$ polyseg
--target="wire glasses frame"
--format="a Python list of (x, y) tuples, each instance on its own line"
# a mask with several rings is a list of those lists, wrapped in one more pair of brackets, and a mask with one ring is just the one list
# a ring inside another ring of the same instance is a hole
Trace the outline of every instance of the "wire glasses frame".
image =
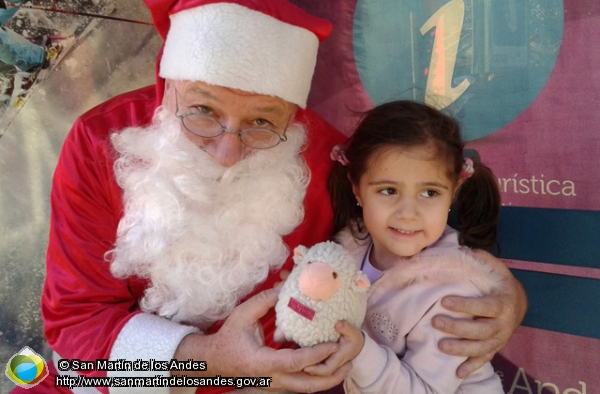
[(269, 149), (278, 145), (279, 143), (287, 141), (286, 131), (290, 119), (286, 122), (286, 126), (282, 134), (266, 128), (249, 128), (239, 131), (230, 129), (224, 126), (217, 120), (210, 116), (199, 113), (188, 113), (183, 115), (179, 115), (178, 92), (175, 88), (176, 110), (175, 115), (189, 132), (203, 138), (216, 138), (226, 132), (236, 134), (242, 143), (253, 149)]

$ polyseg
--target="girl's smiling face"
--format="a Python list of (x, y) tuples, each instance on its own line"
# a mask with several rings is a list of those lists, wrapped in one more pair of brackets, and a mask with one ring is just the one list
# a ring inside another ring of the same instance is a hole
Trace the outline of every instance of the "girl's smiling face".
[(373, 249), (370, 262), (377, 268), (383, 270), (388, 269), (398, 257), (411, 257), (439, 239), (445, 228), (451, 203), (458, 185), (451, 176), (447, 161), (430, 145), (409, 148), (397, 147), (378, 151), (370, 157), (368, 167), (358, 184), (353, 184), (353, 191), (357, 200), (362, 207), (364, 223), (373, 240)]

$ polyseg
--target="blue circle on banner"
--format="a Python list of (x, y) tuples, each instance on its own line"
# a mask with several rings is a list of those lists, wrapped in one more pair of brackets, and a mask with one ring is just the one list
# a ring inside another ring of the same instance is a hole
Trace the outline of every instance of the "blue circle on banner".
[(357, 0), (353, 27), (353, 48), (360, 79), (369, 97), (376, 105), (397, 99), (410, 99), (428, 103), (442, 109), (459, 120), (463, 128), (463, 136), (466, 141), (478, 139), (493, 133), (511, 122), (531, 104), (541, 91), (554, 68), (562, 40), (564, 11), (563, 0), (403, 0), (399, 1)]

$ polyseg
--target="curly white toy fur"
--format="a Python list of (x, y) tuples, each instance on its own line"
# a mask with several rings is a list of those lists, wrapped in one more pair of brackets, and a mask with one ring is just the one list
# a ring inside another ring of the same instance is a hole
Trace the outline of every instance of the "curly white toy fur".
[(275, 308), (277, 318), (276, 322), (278, 335), (282, 333), (286, 339), (296, 342), (301, 346), (312, 346), (318, 343), (338, 340), (339, 335), (333, 327), (339, 320), (344, 320), (359, 328), (364, 320), (367, 306), (367, 290), (370, 282), (357, 267), (355, 259), (341, 246), (332, 242), (324, 242), (315, 245), (309, 249), (300, 245), (294, 251), (295, 266), (281, 289), (278, 302)]

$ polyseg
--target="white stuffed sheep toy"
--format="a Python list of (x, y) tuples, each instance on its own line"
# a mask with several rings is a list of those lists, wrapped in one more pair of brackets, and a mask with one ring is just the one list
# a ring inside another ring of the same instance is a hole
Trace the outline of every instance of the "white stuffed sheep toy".
[(335, 331), (334, 326), (339, 320), (345, 320), (356, 327), (360, 327), (365, 317), (367, 305), (367, 290), (370, 285), (368, 278), (358, 269), (355, 259), (341, 246), (332, 242), (324, 242), (315, 245), (309, 249), (303, 246), (295, 247), (293, 258), (295, 265), (282, 287), (275, 309), (277, 330), (274, 338), (291, 340), (302, 346), (312, 346), (318, 343), (338, 340), (340, 334)]

